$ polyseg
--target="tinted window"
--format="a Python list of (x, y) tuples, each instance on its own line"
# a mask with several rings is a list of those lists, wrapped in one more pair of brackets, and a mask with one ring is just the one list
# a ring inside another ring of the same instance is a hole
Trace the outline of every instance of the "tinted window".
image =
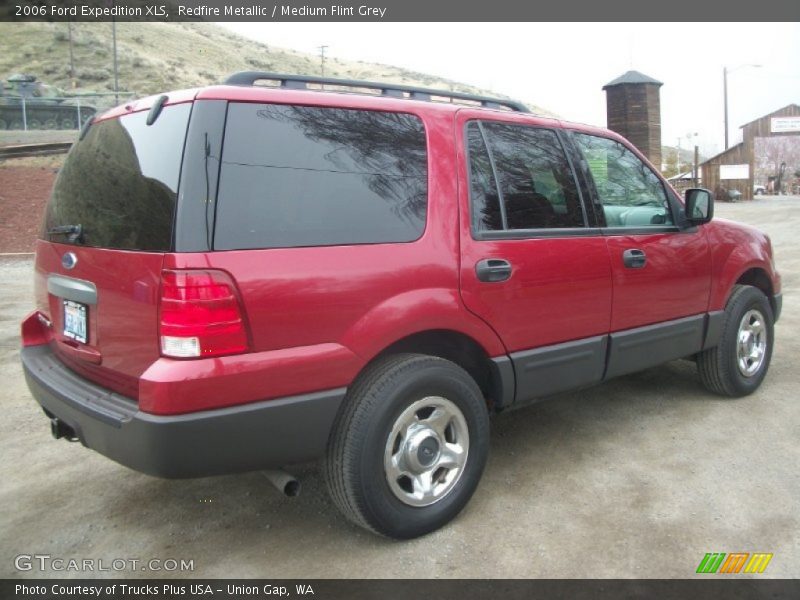
[(427, 152), (423, 123), (416, 117), (404, 114), (329, 108), (232, 103), (229, 108), (224, 141), (215, 232), (215, 249), (267, 248), (412, 241), (420, 237), (424, 229), (427, 205)]
[(497, 185), (488, 151), (485, 145), (481, 130), (477, 122), (470, 122), (467, 129), (468, 147), (470, 167), (470, 187), (473, 229), (477, 231), (500, 230), (504, 229), (503, 219), (501, 213)]
[(621, 143), (610, 139), (583, 134), (576, 134), (575, 139), (585, 157), (592, 175), (602, 208), (606, 225), (610, 227), (635, 227), (671, 225), (673, 221), (670, 208), (664, 187), (661, 181), (647, 165)]
[[(487, 156), (493, 163), (499, 189), (498, 195), (503, 204), (507, 229), (542, 229), (583, 227), (585, 223), (580, 197), (566, 156), (555, 132), (550, 130), (524, 126), (485, 122), (482, 126), (488, 145)], [(472, 168), (472, 193), (485, 184), (479, 180), (481, 169)], [(496, 219), (483, 220), (480, 227), (499, 229)], [(480, 143), (476, 136), (469, 141), (472, 146)], [(487, 206), (492, 205), (484, 199), (483, 204)], [(481, 204), (481, 196), (476, 200)]]
[[(53, 241), (68, 242), (90, 246), (123, 249), (165, 251), (170, 249), (174, 211), (184, 142), (191, 104), (181, 104), (165, 108), (152, 126), (146, 126), (147, 111), (99, 122), (91, 126), (85, 138), (75, 144), (58, 176), (46, 212), (44, 237)], [(53, 229), (81, 225), (82, 235), (75, 240)]]

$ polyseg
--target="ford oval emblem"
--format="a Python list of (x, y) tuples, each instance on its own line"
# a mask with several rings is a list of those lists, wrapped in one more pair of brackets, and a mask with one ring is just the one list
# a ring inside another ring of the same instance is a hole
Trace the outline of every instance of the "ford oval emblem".
[(62, 257), (62, 266), (66, 269), (70, 269), (74, 268), (77, 263), (77, 258), (75, 254), (71, 252), (66, 252)]

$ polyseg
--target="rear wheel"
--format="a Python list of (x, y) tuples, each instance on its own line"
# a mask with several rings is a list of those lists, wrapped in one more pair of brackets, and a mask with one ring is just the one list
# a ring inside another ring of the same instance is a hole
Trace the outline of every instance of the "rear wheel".
[(722, 395), (738, 397), (750, 394), (758, 388), (766, 375), (770, 363), (773, 346), (773, 313), (768, 299), (758, 288), (737, 284), (726, 305), (723, 332), (718, 345), (699, 354), (697, 363), (700, 376), (703, 383), (709, 390)]
[(331, 495), (338, 508), (354, 523), (389, 537), (412, 538), (434, 531), (454, 518), (468, 502), (478, 483), (487, 459), (489, 437), (487, 408), (477, 384), (464, 370), (450, 361), (425, 355), (403, 354), (385, 358), (370, 367), (351, 388), (332, 432), (325, 464), (325, 473)]

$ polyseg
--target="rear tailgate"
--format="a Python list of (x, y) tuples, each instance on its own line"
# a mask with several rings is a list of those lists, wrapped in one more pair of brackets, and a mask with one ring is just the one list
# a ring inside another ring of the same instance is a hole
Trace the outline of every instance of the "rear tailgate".
[[(138, 378), (159, 356), (157, 322), (159, 285), (163, 254), (77, 247), (61, 244), (38, 241), (37, 248), (35, 288), (38, 308), (51, 322), (51, 345), (65, 364), (89, 379), (127, 397), (138, 399)], [(75, 266), (67, 270), (62, 263), (63, 257), (69, 252), (75, 257)], [(85, 337), (74, 332), (83, 329)], [(71, 323), (64, 317), (69, 313)]]
[(182, 156), (191, 106), (189, 102), (165, 107), (156, 121), (147, 125), (147, 110), (99, 121), (90, 128), (85, 138), (76, 143), (57, 178), (47, 210), (42, 235), (37, 245), (35, 286), (38, 308), (50, 322), (51, 345), (66, 365), (89, 379), (126, 396), (138, 399), (138, 378), (159, 356), (158, 321), (158, 296), (164, 254), (172, 249), (173, 227)]

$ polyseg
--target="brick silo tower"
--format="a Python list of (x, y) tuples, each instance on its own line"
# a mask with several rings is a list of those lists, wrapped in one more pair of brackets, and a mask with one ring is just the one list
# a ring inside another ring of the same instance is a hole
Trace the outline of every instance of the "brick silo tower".
[(625, 137), (641, 151), (657, 169), (661, 170), (661, 143), (660, 88), (662, 83), (637, 71), (631, 70), (610, 82), (602, 88), (607, 93), (607, 127)]

